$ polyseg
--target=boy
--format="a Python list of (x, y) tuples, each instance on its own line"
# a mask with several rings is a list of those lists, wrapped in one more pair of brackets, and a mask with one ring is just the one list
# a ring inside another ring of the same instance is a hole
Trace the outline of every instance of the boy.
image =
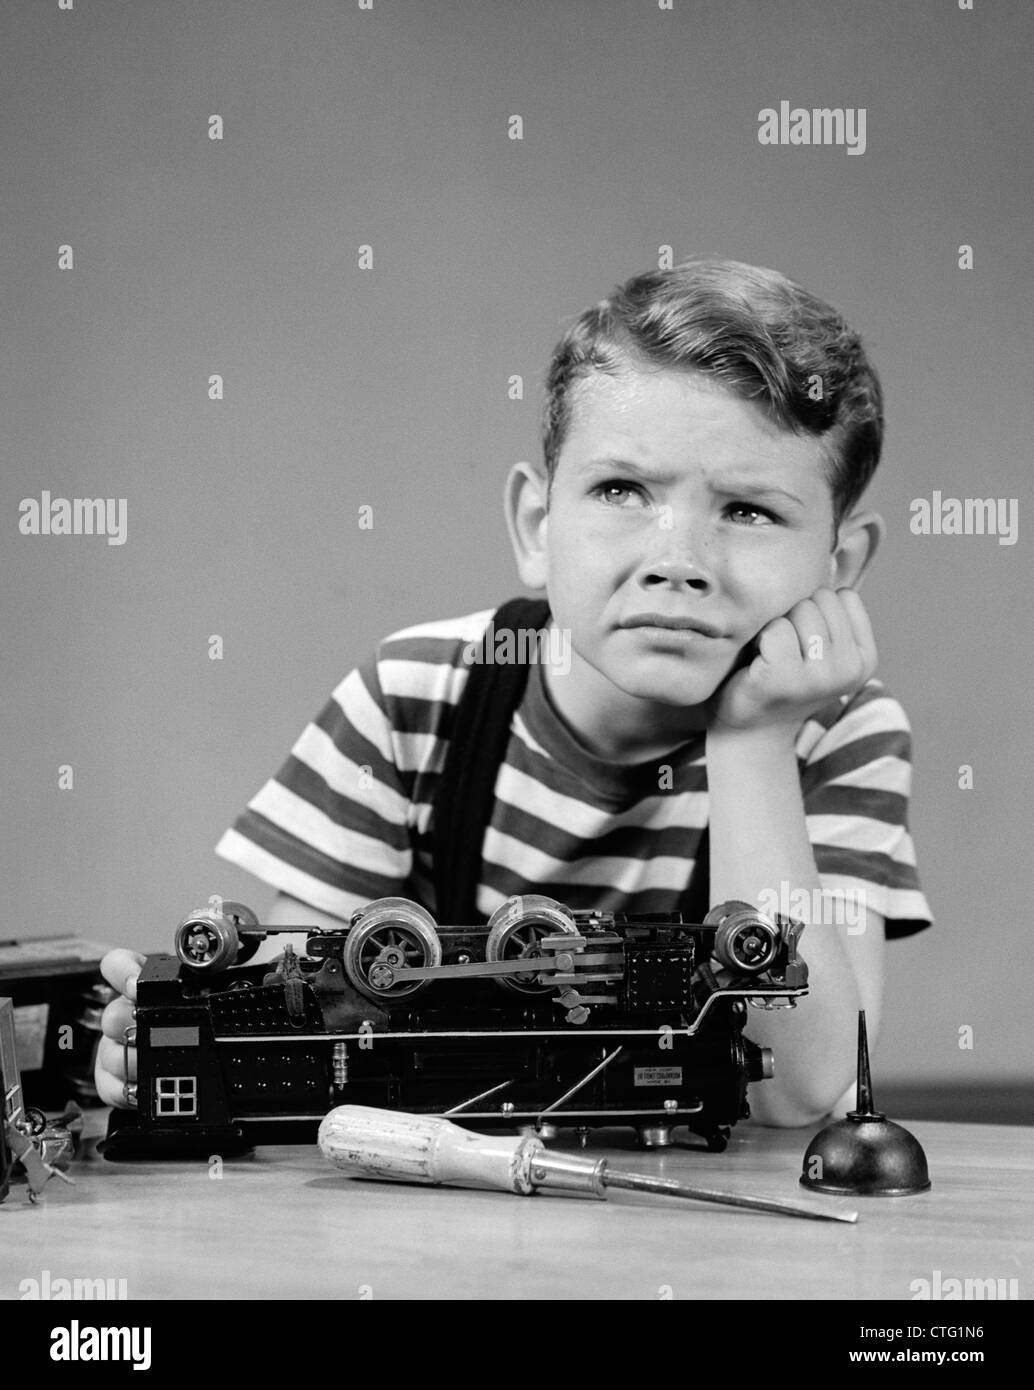
[[(883, 424), (880, 386), (857, 337), (833, 310), (777, 273), (724, 260), (696, 260), (635, 278), (577, 320), (556, 348), (547, 378), (543, 470), (519, 462), (506, 483), (506, 516), (522, 583), (548, 594), (552, 628), (514, 717), (483, 845), (477, 908), (486, 917), (512, 893), (542, 892), (568, 905), (640, 912), (677, 910), (707, 826), (711, 905), (735, 898), (803, 916), (811, 992), (793, 1012), (751, 1013), (746, 1036), (775, 1050), (776, 1075), (750, 1093), (754, 1117), (774, 1125), (804, 1125), (849, 1102), (858, 1007), (866, 1008), (870, 1040), (879, 1032), (884, 937), (911, 934), (930, 923), (907, 827), (911, 738), (903, 710), (873, 679), (877, 650), (857, 588), (884, 531), (881, 517), (855, 507), (879, 460)], [(277, 776), (259, 792), (216, 850), (281, 890), (266, 923), (335, 925), (376, 897), (401, 894), (434, 909), (431, 808), (456, 705), (492, 613), (487, 611), (397, 632), (343, 681)], [(122, 1104), (120, 1037), (132, 1006), (123, 998), (109, 1007), (97, 1069), (98, 1089), (108, 1103)], [(104, 965), (109, 980), (131, 998), (141, 956), (114, 951)], [(848, 922), (844, 904), (862, 907)]]

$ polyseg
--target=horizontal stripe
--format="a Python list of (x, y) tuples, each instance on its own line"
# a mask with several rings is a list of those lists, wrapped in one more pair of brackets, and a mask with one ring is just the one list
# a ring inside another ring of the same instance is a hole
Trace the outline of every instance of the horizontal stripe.
[[(802, 789), (806, 797), (813, 788), (834, 781), (853, 781), (860, 769), (879, 760), (898, 761), (903, 765), (900, 770), (888, 769), (888, 775), (905, 777), (911, 754), (909, 735), (899, 731), (891, 730), (884, 733), (874, 733), (815, 757), (804, 769), (801, 777)], [(822, 748), (820, 743), (815, 752)]]
[[(466, 666), (454, 667), (393, 658), (380, 661), (378, 668), (380, 686), (386, 701), (396, 701), (414, 698), (413, 692), (419, 691), (421, 701), (455, 704), (469, 676), (469, 670)], [(461, 651), (463, 644), (457, 644)]]
[(219, 856), (246, 870), (275, 888), (303, 902), (347, 921), (355, 911), (364, 906), (375, 897), (387, 895), (380, 892), (352, 892), (328, 883), (321, 877), (307, 873), (286, 860), (278, 853), (265, 849), (251, 837), (231, 828), (226, 831), (214, 849)]
[[(336, 820), (346, 822), (372, 804), (384, 818), (398, 824), (405, 824), (409, 813), (409, 799), (400, 790), (398, 772), (392, 763), (379, 759), (369, 762), (345, 756), (328, 740), (323, 732), (311, 725), (275, 777), (278, 782), (304, 799), (323, 808)], [(332, 808), (344, 802), (336, 816)]]
[(319, 774), (291, 757), (278, 774), (249, 802), (249, 807), (260, 812), (277, 825), (301, 839), (309, 838), (326, 853), (333, 854), (345, 845), (334, 840), (335, 831), (343, 829), (386, 844), (397, 851), (409, 849), (409, 828), (400, 818), (408, 814), (409, 801), (374, 779), (361, 788), (357, 782), (355, 796), (333, 793)]
[(704, 824), (707, 798), (705, 794), (656, 794), (638, 802), (626, 812), (615, 814), (590, 800), (591, 793), (587, 788), (579, 798), (554, 790), (531, 777), (527, 772), (507, 764), (501, 770), (496, 782), (497, 809), (500, 801), (504, 803), (509, 819), (510, 809), (524, 808), (527, 813), (546, 820), (550, 829), (575, 838), (595, 840), (605, 822), (614, 826), (656, 824), (662, 828), (683, 816), (693, 816), (697, 824)]
[[(845, 781), (817, 787), (807, 796), (806, 807), (808, 817), (841, 818), (851, 821), (858, 817), (894, 825), (904, 824), (907, 813), (908, 797), (899, 790), (891, 790), (881, 786), (864, 786), (855, 781)], [(887, 772), (894, 773), (896, 780), (898, 768), (908, 774), (908, 767), (895, 758)], [(873, 774), (878, 774), (883, 767), (883, 761), (872, 765)], [(860, 769), (859, 773), (868, 773), (869, 769)]]
[(685, 850), (677, 856), (650, 855), (642, 857), (608, 855), (598, 850), (591, 856), (583, 856), (576, 861), (557, 859), (519, 840), (490, 829), (484, 841), (485, 866), (491, 866), (493, 880), (498, 884), (508, 877), (514, 883), (509, 892), (528, 891), (520, 885), (549, 883), (562, 876), (566, 882), (601, 887), (613, 887), (624, 893), (661, 888), (676, 893), (685, 888), (689, 862)]
[(492, 834), (503, 833), (510, 839), (529, 845), (554, 860), (571, 862), (584, 856), (589, 845), (593, 857), (646, 860), (656, 856), (683, 857), (695, 845), (700, 832), (706, 824), (707, 797), (673, 799), (654, 812), (650, 823), (645, 825), (632, 823), (630, 812), (623, 817), (609, 817), (597, 811), (595, 827), (591, 822), (579, 834), (557, 823), (546, 808), (534, 811), (518, 807), (498, 799), (493, 812), (492, 823), (484, 842), (486, 859), (490, 857), (489, 842)]
[(809, 806), (806, 813), (808, 834), (813, 847), (820, 845), (827, 847), (843, 846), (862, 854), (880, 853), (914, 866), (914, 853), (910, 839), (902, 826), (862, 817), (852, 818), (841, 816), (811, 815)]
[(384, 694), (384, 709), (395, 736), (435, 736), (447, 739), (451, 737), (453, 719), (455, 714), (455, 704), (452, 700), (426, 698), (422, 695), (402, 695)]
[[(410, 850), (407, 828), (393, 824), (371, 804), (361, 808), (372, 833), (365, 833), (357, 827), (360, 817), (355, 814), (359, 808), (351, 798), (336, 796), (326, 802), (327, 810), (301, 797), (274, 779), (265, 785), (249, 804), (249, 808), (279, 829), (308, 844), (324, 855), (342, 862), (367, 862), (378, 873), (393, 875), (401, 871), (408, 874)], [(347, 811), (348, 820), (343, 823), (333, 818), (329, 810)], [(375, 787), (370, 790), (371, 798), (375, 793)]]
[[(408, 854), (390, 856), (386, 847), (354, 832), (344, 832), (344, 838), (358, 848), (372, 847), (371, 856), (328, 854), (307, 840), (273, 822), (249, 806), (232, 827), (242, 836), (252, 841), (267, 853), (282, 858), (285, 862), (329, 886), (340, 887), (352, 892), (374, 896), (400, 891), (399, 885), (408, 877)], [(378, 871), (384, 865), (387, 871)]]
[(915, 866), (881, 853), (868, 853), (848, 847), (814, 844), (813, 848), (818, 874), (831, 874), (854, 877), (861, 881), (882, 884), (888, 888), (901, 889), (915, 889), (918, 885)]

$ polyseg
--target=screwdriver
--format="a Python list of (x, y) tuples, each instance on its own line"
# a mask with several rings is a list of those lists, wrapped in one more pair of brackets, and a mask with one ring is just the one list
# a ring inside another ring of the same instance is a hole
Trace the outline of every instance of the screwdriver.
[(858, 1212), (834, 1209), (818, 1210), (799, 1201), (753, 1197), (690, 1186), (677, 1181), (613, 1169), (607, 1160), (548, 1150), (540, 1139), (529, 1135), (515, 1137), (479, 1135), (463, 1129), (441, 1117), (406, 1114), (357, 1105), (342, 1105), (329, 1112), (320, 1125), (317, 1143), (327, 1160), (352, 1177), (494, 1189), (529, 1196), (540, 1188), (588, 1193), (604, 1199), (608, 1188), (626, 1189), (815, 1219), (856, 1222)]

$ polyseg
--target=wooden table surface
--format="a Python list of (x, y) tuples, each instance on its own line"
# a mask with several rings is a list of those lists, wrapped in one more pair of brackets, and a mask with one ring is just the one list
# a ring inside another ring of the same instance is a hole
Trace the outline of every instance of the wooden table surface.
[[(1019, 1299), (1031, 1298), (1034, 1219), (1034, 1128), (904, 1121), (925, 1147), (934, 1186), (927, 1194), (897, 1199), (858, 1199), (858, 1224), (818, 1222), (619, 1192), (606, 1201), (541, 1194), (530, 1199), (499, 1193), (354, 1181), (332, 1169), (315, 1146), (266, 1146), (247, 1157), (225, 1160), (219, 1177), (202, 1160), (110, 1164), (88, 1143), (74, 1165), (75, 1188), (51, 1180), (43, 1202), (32, 1207), (20, 1182), (0, 1208), (0, 1299), (19, 1299), (25, 1279), (126, 1279), (129, 1299), (229, 1298), (438, 1299), (600, 1298), (607, 1299), (912, 1299), (915, 1279), (1017, 1279)], [(609, 1155), (622, 1166), (740, 1192), (845, 1203), (806, 1193), (797, 1182), (812, 1130), (771, 1130), (747, 1123), (736, 1127), (724, 1155), (685, 1150), (641, 1151), (630, 1131), (596, 1131), (589, 1152)]]

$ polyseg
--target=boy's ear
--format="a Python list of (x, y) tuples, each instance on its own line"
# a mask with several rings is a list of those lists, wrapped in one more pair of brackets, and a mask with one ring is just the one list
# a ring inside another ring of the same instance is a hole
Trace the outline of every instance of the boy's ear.
[(830, 587), (836, 589), (844, 587), (859, 588), (863, 577), (869, 566), (886, 531), (884, 519), (878, 513), (856, 511), (842, 521), (838, 530), (837, 543), (830, 557)]
[(506, 522), (522, 583), (528, 588), (545, 590), (547, 582), (547, 538), (548, 534), (547, 481), (545, 475), (525, 460), (513, 465), (507, 478), (504, 491), (504, 505)]

